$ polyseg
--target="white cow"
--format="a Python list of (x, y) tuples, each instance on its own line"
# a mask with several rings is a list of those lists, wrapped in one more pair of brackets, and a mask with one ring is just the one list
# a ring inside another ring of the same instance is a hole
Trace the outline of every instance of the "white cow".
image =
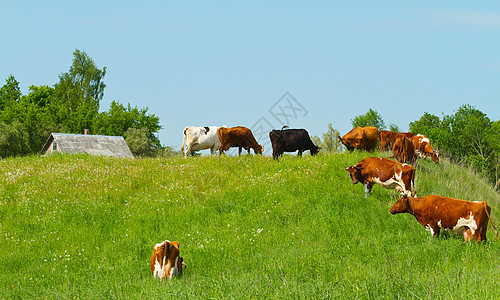
[[(184, 136), (181, 151), (184, 151), (184, 156), (187, 157), (189, 153), (198, 150), (210, 149), (212, 155), (216, 153), (220, 145), (220, 143), (217, 135), (217, 131), (219, 127), (215, 126), (201, 127), (189, 126), (184, 129)], [(226, 125), (221, 127), (227, 127)], [(184, 148), (185, 143), (186, 147)]]

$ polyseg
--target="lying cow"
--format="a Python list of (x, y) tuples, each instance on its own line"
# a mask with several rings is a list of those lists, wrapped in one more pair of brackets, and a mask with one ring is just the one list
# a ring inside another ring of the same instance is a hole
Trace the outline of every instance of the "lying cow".
[(345, 147), (351, 152), (355, 149), (362, 150), (370, 151), (370, 152), (375, 150), (379, 137), (378, 129), (375, 127), (356, 127), (342, 137), (338, 136), (338, 138)]
[(390, 210), (391, 214), (404, 213), (408, 213), (415, 216), (418, 222), (428, 230), (434, 236), (438, 236), (441, 228), (453, 233), (463, 235), (466, 241), (475, 240), (478, 242), (486, 240), (487, 225), (489, 220), (495, 231), (495, 241), (498, 237), (498, 232), (490, 218), (491, 209), (484, 201), (480, 202), (473, 202), (445, 197), (436, 195), (431, 195), (420, 198), (415, 198), (403, 196), (392, 206)]
[(420, 134), (413, 137), (412, 141), (414, 145), (416, 154), (421, 158), (426, 158), (424, 157), (430, 156), (435, 163), (439, 163), (439, 152), (433, 150), (433, 149), (428, 138)]
[(411, 138), (408, 138), (404, 136), (399, 136), (396, 140), (393, 147), (393, 157), (395, 157), (399, 163), (408, 163), (413, 164), (415, 161), (417, 157), (416, 155), (414, 146)]
[(283, 129), (281, 130), (272, 130), (269, 134), (273, 150), (273, 159), (277, 159), (285, 152), (293, 152), (298, 151), (298, 155), (301, 156), (303, 151), (309, 150), (312, 156), (318, 153), (320, 148), (313, 143), (308, 133), (305, 129)]
[(365, 186), (365, 197), (368, 197), (374, 184), (376, 183), (388, 189), (396, 189), (401, 195), (415, 195), (414, 186), (415, 169), (410, 165), (397, 162), (386, 158), (373, 157), (369, 157), (362, 160), (355, 165), (345, 168), (349, 173), (354, 185), (360, 182)]
[[(220, 145), (218, 136), (217, 135), (217, 131), (219, 127), (215, 126), (201, 127), (189, 126), (184, 129), (184, 136), (181, 151), (184, 151), (184, 156), (187, 157), (189, 153), (191, 153), (197, 150), (201, 150), (210, 149), (212, 156), (217, 151)], [(183, 147), (186, 143), (186, 148)]]
[(187, 266), (183, 261), (183, 257), (180, 257), (179, 243), (175, 241), (171, 242), (167, 240), (165, 242), (159, 243), (154, 246), (154, 251), (152, 255), (150, 264), (152, 273), (155, 278), (163, 279), (164, 278), (171, 278), (175, 275), (181, 274), (182, 270), (182, 266)]
[(254, 150), (255, 154), (261, 154), (263, 151), (263, 146), (258, 144), (252, 133), (250, 129), (242, 126), (228, 128), (226, 127), (222, 127), (217, 130), (217, 134), (219, 139), (220, 144), (219, 149), (219, 153), (221, 154), (225, 151), (229, 150), (230, 147), (239, 147), (239, 155), (241, 155), (242, 148), (246, 150), (250, 153), (250, 149)]
[(385, 151), (392, 151), (397, 138), (403, 136), (411, 139), (411, 138), (416, 135), (410, 132), (403, 133), (384, 130), (380, 130), (379, 133), (379, 150), (380, 152)]

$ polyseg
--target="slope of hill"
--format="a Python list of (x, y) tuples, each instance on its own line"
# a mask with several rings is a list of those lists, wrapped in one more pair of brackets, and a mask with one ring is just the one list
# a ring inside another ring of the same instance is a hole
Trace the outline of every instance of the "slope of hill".
[[(390, 215), (389, 209), (398, 197), (396, 192), (375, 185), (370, 198), (365, 199), (363, 186), (352, 184), (344, 168), (370, 155), (364, 152), (301, 157), (286, 156), (278, 162), (268, 157), (253, 156), (156, 159), (123, 159), (83, 156), (32, 157), (0, 160), (0, 298), (159, 298), (163, 296), (210, 298), (276, 297), (285, 298), (353, 297), (368, 298), (393, 297), (500, 298), (500, 242), (488, 242), (482, 245), (464, 243), (462, 238), (445, 234), (433, 239), (411, 215)], [(438, 165), (422, 159), (417, 165), (416, 188), (419, 196), (437, 194), (470, 200), (485, 200), (492, 208), (493, 223), (500, 227), (500, 197), (480, 178), (467, 169), (444, 162)], [(181, 276), (169, 281), (154, 280), (150, 274), (149, 263), (153, 245), (166, 239), (178, 241), (187, 267)], [(493, 239), (493, 230), (489, 225), (488, 238)]]

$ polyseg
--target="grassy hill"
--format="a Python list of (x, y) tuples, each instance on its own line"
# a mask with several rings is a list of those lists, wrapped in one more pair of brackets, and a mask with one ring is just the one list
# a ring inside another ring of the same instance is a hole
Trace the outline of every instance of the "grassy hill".
[[(363, 185), (353, 185), (344, 167), (354, 164), (370, 154), (364, 153), (303, 156), (286, 156), (278, 162), (262, 156), (177, 158), (167, 159), (123, 159), (83, 156), (27, 157), (0, 161), (0, 298), (136, 298), (147, 299), (174, 296), (197, 298), (366, 298), (500, 298), (500, 242), (488, 242), (482, 245), (464, 243), (463, 238), (445, 234), (435, 239), (409, 214), (390, 215), (389, 209), (399, 196), (395, 191), (375, 186), (369, 199), (365, 199)], [(500, 228), (500, 197), (483, 180), (467, 169), (444, 162), (438, 165), (421, 159), (417, 165), (416, 188), (419, 196), (437, 194), (470, 200), (485, 200), (492, 208), (493, 222)], [(182, 255), (187, 266), (182, 276), (169, 281), (159, 281), (152, 278), (148, 265), (153, 245), (166, 239), (179, 241)], [(493, 239), (493, 230), (489, 225), (488, 238)]]

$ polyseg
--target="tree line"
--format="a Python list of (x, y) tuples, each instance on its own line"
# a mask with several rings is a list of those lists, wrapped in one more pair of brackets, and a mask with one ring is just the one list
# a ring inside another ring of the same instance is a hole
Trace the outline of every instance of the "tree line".
[[(429, 138), (434, 149), (438, 150), (444, 156), (449, 158), (452, 162), (472, 167), (477, 172), (485, 177), (493, 184), (496, 191), (500, 191), (500, 121), (490, 120), (485, 113), (470, 105), (462, 105), (451, 115), (444, 115), (440, 118), (427, 112), (418, 120), (409, 123), (409, 131), (415, 134), (422, 134)], [(380, 115), (372, 108), (366, 114), (358, 116), (351, 120), (352, 127), (361, 126), (359, 127), (374, 126), (380, 130), (401, 131), (397, 125), (390, 123), (388, 128)], [(338, 139), (339, 133), (329, 122), (327, 132), (323, 133), (323, 139), (317, 136), (312, 137), (315, 144), (320, 145), (325, 152), (342, 152), (342, 145)]]
[(137, 156), (151, 156), (168, 154), (173, 151), (171, 147), (165, 147), (161, 145), (158, 136), (158, 132), (161, 128), (158, 116), (148, 113), (148, 108), (140, 108), (122, 104), (117, 101), (112, 102), (108, 111), (99, 112), (100, 105), (106, 85), (103, 80), (106, 74), (106, 67), (101, 69), (97, 67), (93, 59), (84, 52), (77, 49), (73, 54), (73, 62), (69, 70), (59, 75), (59, 82), (51, 86), (30, 86), (28, 95), (22, 95), (18, 82), (12, 74), (6, 79), (6, 83), (0, 88), (0, 158), (39, 153), (52, 132), (82, 134), (85, 129), (89, 129), (91, 134), (117, 136), (124, 136), (127, 143), (133, 154)]

